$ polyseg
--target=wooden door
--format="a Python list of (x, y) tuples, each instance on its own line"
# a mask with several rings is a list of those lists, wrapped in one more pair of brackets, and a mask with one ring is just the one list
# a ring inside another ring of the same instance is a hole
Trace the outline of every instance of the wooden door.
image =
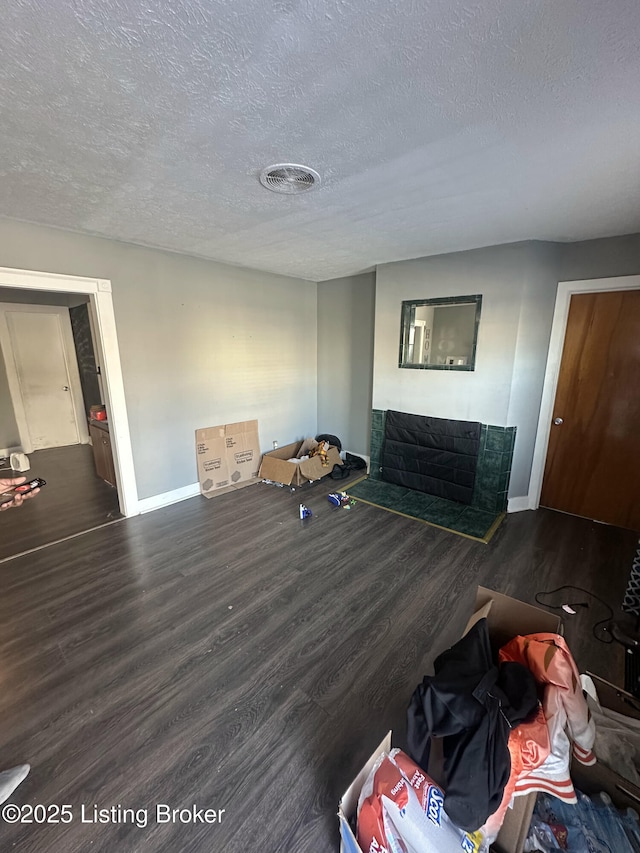
[(61, 322), (60, 309), (53, 309), (51, 313), (34, 309), (33, 311), (7, 310), (6, 317), (27, 427), (33, 450), (70, 445), (80, 443), (75, 406), (71, 391), (71, 381)]
[(92, 442), (95, 467), (97, 476), (104, 480), (111, 486), (116, 486), (116, 481), (114, 464), (109, 432), (91, 424), (89, 430)]
[(576, 294), (572, 295), (555, 402), (540, 505), (640, 532), (640, 290)]

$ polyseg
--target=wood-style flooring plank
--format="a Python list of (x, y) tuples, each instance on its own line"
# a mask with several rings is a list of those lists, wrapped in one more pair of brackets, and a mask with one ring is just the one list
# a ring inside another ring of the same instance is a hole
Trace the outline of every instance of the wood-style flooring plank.
[(30, 550), (100, 526), (121, 518), (117, 491), (96, 475), (91, 445), (77, 445), (36, 451), (28, 456), (32, 468), (26, 472), (3, 471), (0, 476), (9, 478), (14, 476), (39, 477), (45, 480), (47, 484), (36, 498), (25, 503), (19, 513), (7, 511), (0, 513), (0, 561)]
[[(76, 815), (71, 825), (0, 825), (0, 849), (162, 853), (181, 851), (312, 851), (338, 849), (336, 807), (341, 793), (389, 727), (402, 743), (405, 708), (414, 689), (438, 653), (457, 639), (471, 610), (478, 582), (531, 602), (537, 591), (576, 581), (619, 605), (635, 548), (634, 535), (544, 510), (509, 516), (487, 546), (360, 503), (350, 510), (330, 507), (325, 497), (336, 485), (320, 482), (294, 493), (261, 484), (208, 500), (200, 497), (104, 528), (2, 564), (3, 595), (0, 601), (0, 660), (3, 689), (0, 693), (0, 766), (29, 760), (33, 771), (12, 797), (15, 803), (71, 803)], [(157, 824), (150, 810), (158, 801), (176, 807), (203, 806), (227, 810), (220, 825)], [(572, 622), (566, 629), (582, 668), (612, 665), (622, 648), (601, 646), (588, 633), (589, 610), (582, 634)], [(150, 809), (147, 826), (81, 823), (80, 806)], [(301, 522), (297, 505), (302, 501), (312, 508), (313, 518)]]

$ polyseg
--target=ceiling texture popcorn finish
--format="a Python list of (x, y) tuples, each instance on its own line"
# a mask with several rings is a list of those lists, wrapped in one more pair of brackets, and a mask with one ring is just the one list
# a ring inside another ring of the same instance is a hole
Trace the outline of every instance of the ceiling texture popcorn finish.
[[(571, 241), (640, 231), (640, 3), (636, 0), (543, 0), (519, 3), (506, 0), (135, 0), (3, 0), (0, 69), (0, 215), (181, 252), (229, 263), (318, 281), (353, 274), (385, 262), (527, 239)], [(258, 180), (263, 167), (281, 162), (306, 163), (323, 177), (315, 192), (280, 196), (264, 189)]]

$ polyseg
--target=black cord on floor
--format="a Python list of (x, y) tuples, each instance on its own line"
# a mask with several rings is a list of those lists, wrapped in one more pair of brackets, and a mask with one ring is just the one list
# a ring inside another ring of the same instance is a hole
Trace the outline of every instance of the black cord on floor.
[(614, 639), (607, 627), (603, 628), (606, 632), (607, 640), (597, 634), (597, 629), (601, 626), (605, 626), (613, 620), (614, 612), (610, 605), (597, 595), (588, 590), (578, 586), (568, 585), (567, 584), (550, 591), (536, 593), (535, 598), (536, 602), (541, 605), (552, 609), (562, 609), (564, 604), (574, 607), (578, 607), (589, 608), (589, 602), (578, 602), (564, 601), (560, 604), (550, 604), (540, 600), (543, 597), (551, 596), (565, 590), (576, 590), (589, 596), (597, 601), (607, 609), (609, 615), (605, 618), (595, 623), (592, 627), (592, 631), (594, 638), (600, 642), (607, 644), (613, 643)]

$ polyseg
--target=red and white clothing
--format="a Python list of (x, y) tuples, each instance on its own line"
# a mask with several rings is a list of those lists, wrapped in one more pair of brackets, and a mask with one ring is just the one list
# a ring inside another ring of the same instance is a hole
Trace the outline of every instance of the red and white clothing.
[(517, 636), (500, 650), (500, 661), (515, 661), (526, 665), (532, 672), (537, 682), (545, 685), (543, 704), (543, 710), (549, 733), (550, 752), (544, 763), (521, 776), (516, 782), (513, 793), (517, 795), (538, 791), (550, 793), (567, 802), (573, 803), (577, 802), (569, 771), (572, 748), (575, 758), (584, 765), (595, 764), (596, 758), (592, 750), (595, 739), (595, 727), (582, 691), (579, 672), (565, 641), (560, 635), (549, 633), (540, 633), (524, 636)]
[(522, 723), (511, 730), (509, 737), (508, 746), (511, 759), (511, 770), (509, 779), (504, 791), (503, 798), (500, 806), (496, 812), (490, 816), (481, 830), (491, 843), (497, 836), (513, 797), (519, 794), (529, 793), (525, 790), (518, 791), (518, 785), (528, 778), (529, 774), (542, 765), (546, 761), (550, 754), (549, 732), (542, 708), (539, 707), (535, 717), (531, 720)]

